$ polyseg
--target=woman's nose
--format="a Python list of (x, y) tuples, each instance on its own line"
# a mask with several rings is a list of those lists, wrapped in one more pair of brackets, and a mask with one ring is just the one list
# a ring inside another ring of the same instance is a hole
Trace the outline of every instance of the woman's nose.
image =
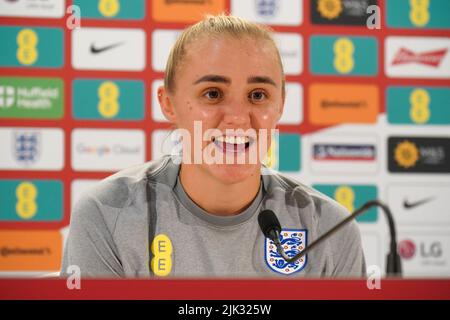
[(224, 108), (224, 113), (223, 120), (226, 125), (238, 126), (242, 127), (243, 126), (247, 126), (250, 122), (250, 108), (244, 104), (246, 103), (235, 101), (232, 102)]

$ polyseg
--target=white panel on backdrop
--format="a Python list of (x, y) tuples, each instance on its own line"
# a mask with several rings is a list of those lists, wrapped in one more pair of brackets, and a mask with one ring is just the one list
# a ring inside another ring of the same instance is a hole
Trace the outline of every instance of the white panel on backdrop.
[(77, 171), (115, 171), (135, 165), (141, 164), (145, 162), (145, 139), (143, 131), (139, 130), (113, 129), (76, 129), (72, 131), (71, 141), (72, 159), (72, 168)]
[(366, 263), (366, 266), (374, 265), (378, 266), (384, 273), (384, 266), (382, 266), (381, 251), (381, 246), (380, 237), (376, 234), (372, 232), (362, 232), (361, 235), (362, 244)]
[(65, 8), (65, 0), (24, 0), (18, 1), (4, 0), (0, 0), (0, 16), (23, 17), (55, 18), (60, 18), (64, 16)]
[(169, 56), (171, 48), (176, 41), (182, 30), (155, 30), (152, 34), (152, 66), (153, 70), (163, 72), (165, 69), (167, 60)]
[(152, 143), (151, 154), (151, 160), (157, 159), (163, 156), (168, 154), (177, 155), (181, 154), (181, 145), (177, 144), (177, 134), (175, 131), (165, 130), (156, 130), (152, 132), (151, 139)]
[(62, 129), (58, 128), (41, 128), (23, 127), (5, 128), (0, 128), (0, 148), (2, 154), (0, 158), (0, 169), (5, 170), (59, 170), (63, 169), (64, 163), (64, 133)]
[(164, 80), (154, 80), (152, 83), (152, 94), (151, 105), (152, 119), (157, 122), (168, 122), (168, 121), (163, 114), (160, 107), (157, 95), (157, 89), (164, 84)]
[(398, 238), (399, 242), (399, 253), (402, 259), (402, 264), (403, 272), (405, 277), (420, 277), (425, 276), (446, 277), (450, 276), (450, 234), (436, 232), (432, 230), (426, 231), (423, 230), (415, 232), (402, 232), (400, 229)]
[(337, 173), (344, 174), (352, 174), (375, 173), (378, 169), (379, 162), (378, 149), (378, 137), (374, 134), (364, 134), (340, 133), (338, 134), (311, 134), (309, 139), (311, 156), (309, 160), (312, 170), (317, 174)]
[(86, 179), (77, 179), (72, 181), (71, 186), (71, 210), (73, 210), (74, 206), (77, 202), (82, 194), (87, 191), (95, 185), (102, 180)]
[(395, 217), (396, 222), (402, 225), (416, 225), (421, 226), (428, 225), (435, 226), (450, 225), (450, 185), (433, 185), (421, 183), (417, 183), (414, 187), (409, 184), (397, 184), (388, 186), (388, 203)]
[(302, 0), (250, 0), (246, 1), (238, 0), (231, 0), (231, 14), (236, 15), (251, 21), (273, 25), (278, 25), (297, 26), (301, 24), (303, 14), (302, 9), (303, 7)]
[(282, 116), (279, 121), (280, 124), (287, 124), (292, 125), (301, 123), (303, 119), (303, 89), (301, 85), (297, 83), (286, 83), (286, 98), (283, 112)]
[(303, 69), (303, 42), (302, 38), (299, 34), (291, 33), (278, 33), (280, 32), (274, 34), (274, 38), (280, 53), (285, 74), (290, 75), (298, 75), (302, 73)]
[(72, 33), (72, 64), (75, 69), (88, 70), (110, 70), (133, 71), (140, 71), (144, 70), (146, 63), (146, 36), (143, 29), (93, 28), (83, 27), (79, 29), (75, 29)]
[(389, 77), (410, 78), (441, 78), (446, 79), (450, 78), (450, 38), (426, 37), (392, 37), (387, 37), (385, 49), (385, 72)]

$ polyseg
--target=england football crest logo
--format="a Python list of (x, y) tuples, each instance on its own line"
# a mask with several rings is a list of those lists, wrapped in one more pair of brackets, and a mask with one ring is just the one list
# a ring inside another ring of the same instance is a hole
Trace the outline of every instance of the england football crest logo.
[(13, 145), (13, 151), (16, 161), (26, 166), (33, 164), (39, 156), (40, 145), (41, 143), (40, 134), (37, 132), (27, 132), (21, 131), (19, 132), (14, 132)]
[(273, 17), (278, 13), (279, 5), (279, 0), (255, 0), (256, 10), (257, 8), (257, 14), (263, 17)]
[[(278, 273), (289, 275), (301, 271), (306, 266), (307, 260), (307, 254), (291, 264), (287, 263), (277, 251), (276, 246), (271, 239), (265, 238), (265, 260), (270, 269)], [(282, 229), (280, 236), (280, 242), (286, 254), (290, 257), (294, 256), (306, 247), (307, 243), (307, 229)]]

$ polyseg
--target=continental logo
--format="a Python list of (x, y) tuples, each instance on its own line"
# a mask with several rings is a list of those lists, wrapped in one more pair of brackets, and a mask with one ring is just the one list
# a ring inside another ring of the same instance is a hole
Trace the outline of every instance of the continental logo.
[(388, 162), (389, 172), (433, 173), (450, 173), (450, 138), (446, 137), (390, 137), (388, 140), (388, 153), (389, 157)]
[(153, 240), (151, 244), (151, 249), (152, 257), (150, 265), (151, 269), (155, 275), (163, 277), (169, 275), (172, 269), (172, 265), (173, 263), (172, 258), (173, 248), (172, 243), (170, 239), (167, 235), (163, 234), (158, 234)]
[(328, 125), (344, 123), (376, 123), (379, 112), (379, 92), (377, 86), (369, 85), (312, 84), (309, 89), (310, 102), (309, 109), (309, 118), (311, 123), (318, 125)]
[(367, 12), (367, 8), (372, 5), (377, 5), (377, 0), (311, 0), (311, 18), (313, 24), (332, 25), (347, 25), (366, 26), (366, 22), (369, 15)]
[(56, 271), (60, 270), (60, 266), (62, 254), (62, 236), (59, 231), (37, 231), (33, 230), (24, 231), (0, 230), (0, 271)]
[(153, 20), (160, 22), (195, 22), (201, 20), (205, 14), (218, 14), (222, 12), (226, 9), (226, 0), (152, 0), (152, 10)]

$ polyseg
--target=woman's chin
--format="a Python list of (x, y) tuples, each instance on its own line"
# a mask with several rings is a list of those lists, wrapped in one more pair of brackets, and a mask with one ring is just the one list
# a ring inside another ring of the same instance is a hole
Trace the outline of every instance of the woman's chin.
[(260, 164), (214, 164), (208, 166), (208, 171), (217, 179), (221, 181), (226, 184), (232, 184), (241, 182), (251, 178), (256, 175), (259, 177), (260, 173)]

